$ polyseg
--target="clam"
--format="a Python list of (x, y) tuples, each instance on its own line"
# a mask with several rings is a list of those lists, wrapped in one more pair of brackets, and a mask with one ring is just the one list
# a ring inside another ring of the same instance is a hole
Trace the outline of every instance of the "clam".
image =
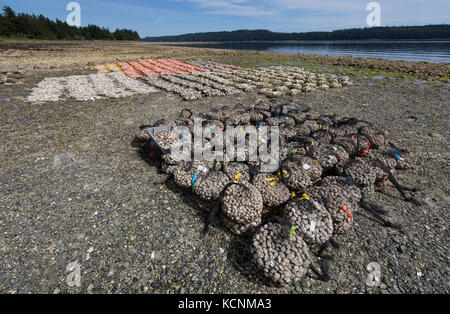
[(290, 228), (280, 224), (268, 223), (260, 228), (256, 234), (252, 237), (251, 251), (253, 255), (253, 259), (257, 267), (265, 277), (277, 284), (285, 286), (294, 284), (302, 279), (305, 275), (311, 262), (312, 255), (306, 243), (302, 238), (301, 234), (297, 232), (290, 233)]

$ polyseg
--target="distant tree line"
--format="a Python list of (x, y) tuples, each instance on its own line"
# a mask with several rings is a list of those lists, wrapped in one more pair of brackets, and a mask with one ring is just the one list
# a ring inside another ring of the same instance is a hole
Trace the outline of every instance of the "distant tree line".
[(71, 26), (60, 20), (53, 21), (41, 15), (37, 16), (23, 13), (16, 14), (9, 6), (3, 6), (3, 14), (0, 14), (0, 36), (7, 37), (17, 37), (33, 39), (39, 39), (54, 40), (58, 39), (65, 40), (79, 40), (83, 39), (88, 40), (140, 40), (140, 36), (136, 31), (125, 29), (117, 29), (112, 33), (108, 28), (104, 28), (94, 25), (89, 25), (86, 27), (79, 27)]
[(240, 30), (228, 32), (193, 33), (175, 36), (149, 37), (143, 39), (144, 41), (165, 42), (192, 42), (196, 41), (201, 42), (209, 41), (214, 42), (239, 41), (272, 41), (303, 40), (388, 40), (411, 39), (450, 39), (450, 25), (446, 24), (440, 25), (412, 26), (401, 26), (361, 28), (339, 30), (328, 32), (281, 33), (267, 30)]

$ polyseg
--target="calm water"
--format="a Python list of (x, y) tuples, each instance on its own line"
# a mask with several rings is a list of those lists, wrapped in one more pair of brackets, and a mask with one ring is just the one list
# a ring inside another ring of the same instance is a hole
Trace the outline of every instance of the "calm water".
[(182, 46), (225, 49), (248, 50), (275, 52), (318, 54), (324, 54), (336, 56), (370, 57), (394, 60), (421, 61), (440, 63), (450, 63), (450, 41), (370, 41), (325, 42), (323, 41), (316, 41), (312, 42), (234, 42), (214, 44), (187, 44)]

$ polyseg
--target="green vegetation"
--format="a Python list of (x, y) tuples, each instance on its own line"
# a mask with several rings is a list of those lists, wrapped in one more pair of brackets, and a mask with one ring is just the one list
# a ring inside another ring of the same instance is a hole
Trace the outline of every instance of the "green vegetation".
[(328, 32), (283, 33), (276, 32), (272, 32), (268, 30), (240, 30), (229, 32), (220, 32), (194, 33), (175, 36), (149, 37), (143, 39), (144, 41), (163, 42), (216, 42), (239, 41), (272, 41), (301, 40), (389, 40), (412, 39), (450, 39), (450, 25), (446, 24), (440, 25), (412, 26), (386, 27), (357, 28), (353, 29), (339, 30)]
[(57, 19), (53, 21), (41, 15), (37, 16), (23, 13), (16, 14), (10, 7), (6, 6), (3, 9), (3, 14), (0, 14), (0, 38), (21, 39), (70, 40), (140, 40), (139, 34), (135, 31), (124, 29), (118, 29), (112, 33), (108, 28), (102, 28), (95, 25), (89, 25), (86, 27), (77, 27), (68, 25), (67, 22), (63, 22)]

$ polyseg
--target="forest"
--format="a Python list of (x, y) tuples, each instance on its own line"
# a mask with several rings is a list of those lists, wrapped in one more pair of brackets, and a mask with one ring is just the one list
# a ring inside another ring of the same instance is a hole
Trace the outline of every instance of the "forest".
[(422, 40), (441, 39), (450, 39), (450, 25), (445, 24), (439, 25), (413, 26), (394, 26), (378, 27), (337, 30), (329, 32), (320, 32), (286, 33), (272, 32), (268, 30), (240, 30), (228, 32), (217, 32), (195, 33), (174, 36), (148, 37), (142, 40), (157, 42), (215, 42), (238, 41), (290, 41), (313, 40), (397, 40), (418, 39)]
[(93, 25), (89, 25), (85, 27), (79, 27), (71, 26), (64, 22), (58, 19), (54, 21), (41, 15), (37, 16), (24, 13), (17, 13), (9, 7), (5, 5), (0, 16), (0, 37), (5, 38), (18, 38), (31, 39), (54, 40), (130, 40), (135, 41), (140, 40), (139, 34), (135, 31), (127, 29), (116, 29), (113, 33), (109, 29)]
[[(243, 30), (216, 32), (193, 33), (181, 35), (153, 37), (148, 37), (142, 40), (153, 42), (218, 42), (241, 41), (291, 41), (314, 40), (409, 40), (415, 39), (424, 40), (450, 39), (450, 24), (441, 24), (439, 25), (411, 26), (392, 26), (348, 29), (325, 32), (302, 32), (288, 33), (274, 32), (267, 30)], [(117, 29), (113, 32), (106, 28), (90, 24), (85, 27), (73, 27), (58, 19), (54, 21), (42, 15), (32, 15), (24, 13), (17, 13), (6, 5), (0, 14), (0, 38), (9, 38), (39, 39), (52, 40), (131, 40), (136, 41), (140, 40), (139, 34), (135, 31), (127, 29)]]

